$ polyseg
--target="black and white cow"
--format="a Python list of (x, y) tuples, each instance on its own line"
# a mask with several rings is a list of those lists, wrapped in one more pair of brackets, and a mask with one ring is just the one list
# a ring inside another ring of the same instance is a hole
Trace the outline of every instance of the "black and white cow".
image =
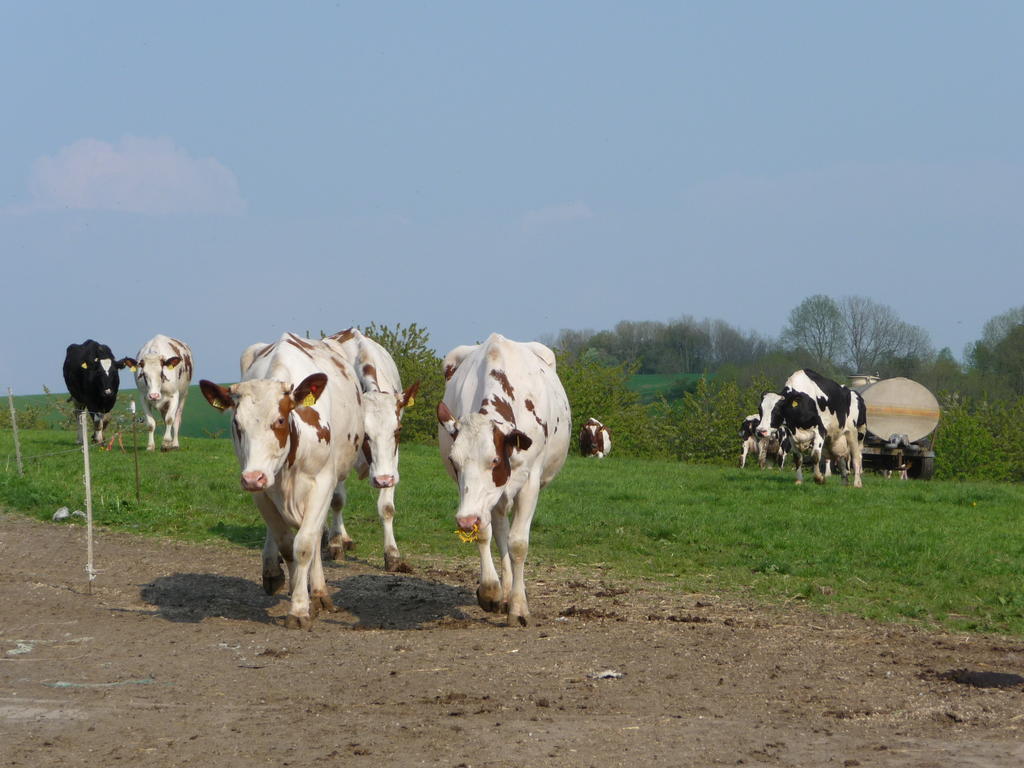
[(835, 459), (846, 481), (851, 467), (854, 475), (853, 486), (862, 487), (862, 445), (866, 431), (866, 406), (860, 394), (810, 369), (802, 369), (793, 373), (787, 380), (766, 420), (763, 415), (757, 433), (763, 437), (768, 436), (771, 430), (785, 427), (790, 433), (796, 468), (796, 483), (802, 483), (802, 462), (804, 453), (809, 453), (814, 466), (815, 483), (825, 483), (825, 470), (830, 460)]
[(739, 464), (740, 468), (744, 468), (748, 453), (752, 452), (756, 453), (758, 449), (757, 434), (757, 428), (760, 418), (758, 414), (753, 414), (746, 417), (740, 426), (739, 435), (742, 441), (740, 462)]
[(761, 422), (769, 423), (772, 410), (781, 397), (777, 392), (764, 392), (759, 407), (759, 411), (755, 418), (754, 429), (759, 466), (762, 470), (767, 467), (769, 460), (781, 470), (784, 466), (786, 455), (793, 450), (791, 437), (785, 425), (777, 428), (769, 428), (767, 434), (763, 436), (757, 431)]
[(63, 376), (70, 395), (69, 400), (75, 405), (76, 415), (82, 411), (87, 411), (92, 419), (94, 427), (94, 442), (103, 443), (103, 432), (110, 419), (109, 413), (116, 403), (120, 383), (119, 370), (125, 367), (125, 360), (116, 360), (108, 345), (88, 339), (80, 344), (70, 344), (67, 348), (63, 368)]

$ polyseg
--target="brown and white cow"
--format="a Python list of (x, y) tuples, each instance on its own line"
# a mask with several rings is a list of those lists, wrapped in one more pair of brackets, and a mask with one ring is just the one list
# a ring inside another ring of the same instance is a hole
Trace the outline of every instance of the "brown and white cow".
[[(558, 474), (566, 459), (571, 437), (571, 417), (568, 399), (556, 372), (555, 356), (544, 344), (515, 342), (493, 333), (483, 344), (454, 348), (443, 361), (447, 381), (443, 400), (437, 406), (439, 445), (443, 462), (459, 489), (460, 500), (455, 519), (461, 531), (476, 535), (480, 561), (480, 583), (477, 591), (478, 605), (490, 612), (506, 611), (509, 623), (526, 624), (529, 614), (525, 586), (524, 567), (528, 549), (530, 529), (540, 490)], [(500, 580), (491, 555), (491, 536), (496, 539), (503, 569)]]
[(595, 418), (590, 418), (583, 426), (579, 435), (579, 443), (581, 454), (586, 457), (604, 458), (611, 451), (611, 441), (609, 429)]
[(232, 435), (241, 470), (241, 486), (250, 492), (268, 527), (263, 554), (263, 587), (271, 595), (285, 583), (279, 560), (287, 562), (291, 601), (286, 627), (309, 628), (319, 609), (333, 610), (322, 568), (320, 541), (330, 504), (344, 503), (344, 482), (355, 463), (363, 437), (361, 398), (356, 373), (345, 359), (319, 341), (310, 341), (286, 332), (276, 343), (246, 349), (247, 363), (241, 382), (225, 388), (206, 380), (199, 382), (205, 398), (219, 410), (233, 409)]
[[(369, 478), (372, 487), (378, 490), (377, 510), (384, 532), (384, 561), (386, 571), (405, 570), (394, 534), (395, 490), (399, 480), (399, 451), (401, 420), (405, 409), (412, 404), (419, 387), (418, 381), (404, 390), (396, 364), (384, 347), (354, 327), (326, 337), (323, 342), (346, 359), (354, 367), (361, 386), (364, 423), (364, 437), (356, 466), (359, 479)], [(352, 548), (353, 542), (345, 528), (341, 508), (333, 513), (328, 536), (328, 552), (332, 558), (339, 558), (345, 550)]]
[(147, 451), (154, 451), (155, 445), (156, 414), (161, 415), (166, 426), (161, 445), (161, 451), (178, 450), (180, 424), (194, 369), (191, 348), (184, 342), (161, 334), (157, 335), (141, 346), (136, 359), (125, 358), (124, 362), (133, 371), (148, 430)]

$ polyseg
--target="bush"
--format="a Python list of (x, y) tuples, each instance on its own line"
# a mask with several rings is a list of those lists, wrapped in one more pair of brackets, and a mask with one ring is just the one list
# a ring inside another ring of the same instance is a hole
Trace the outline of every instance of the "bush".
[(995, 420), (994, 409), (987, 405), (972, 410), (968, 400), (952, 395), (943, 397), (942, 420), (936, 434), (934, 443), (936, 455), (936, 479), (974, 480), (978, 479), (1007, 480), (1012, 478), (1013, 472), (1009, 456), (986, 423)]

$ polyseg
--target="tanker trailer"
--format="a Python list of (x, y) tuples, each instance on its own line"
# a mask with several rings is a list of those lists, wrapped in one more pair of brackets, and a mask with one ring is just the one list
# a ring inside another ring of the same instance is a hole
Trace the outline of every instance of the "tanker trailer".
[(864, 467), (884, 471), (901, 472), (905, 469), (909, 478), (929, 479), (933, 476), (935, 452), (932, 447), (932, 436), (939, 422), (940, 410), (937, 399), (926, 387), (908, 378), (898, 377), (881, 380), (877, 377), (854, 374), (851, 378), (851, 388), (860, 392), (865, 402), (867, 413), (867, 432), (862, 450)]

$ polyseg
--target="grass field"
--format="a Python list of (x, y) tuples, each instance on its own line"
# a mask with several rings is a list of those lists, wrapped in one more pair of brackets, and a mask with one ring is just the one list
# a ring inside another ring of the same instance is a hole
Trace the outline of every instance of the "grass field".
[(686, 374), (636, 374), (629, 379), (627, 386), (630, 390), (638, 394), (643, 403), (651, 403), (663, 396), (667, 396), (672, 389), (681, 386), (692, 389), (702, 374), (688, 373)]
[[(845, 487), (835, 478), (827, 486), (794, 486), (791, 472), (712, 467), (616, 457), (600, 461), (570, 457), (562, 473), (542, 495), (531, 538), (530, 561), (602, 569), (611, 575), (665, 580), (682, 590), (753, 595), (772, 601), (806, 601), (825, 610), (838, 610), (889, 621), (914, 620), (959, 629), (1024, 635), (1024, 525), (1024, 489), (1012, 484), (897, 481), (866, 475), (864, 489)], [(253, 504), (239, 488), (237, 463), (229, 440), (185, 439), (182, 451), (166, 454), (140, 452), (141, 499), (136, 501), (133, 454), (129, 451), (91, 451), (94, 515), (99, 524), (122, 530), (200, 541), (217, 540), (254, 549), (262, 543), (263, 529)], [(60, 506), (83, 509), (82, 456), (69, 431), (22, 430), (25, 477), (17, 477), (10, 432), (0, 433), (0, 507), (48, 520)], [(457, 541), (453, 519), (457, 490), (443, 470), (435, 446), (404, 445), (396, 534), (405, 557), (428, 554), (474, 559), (476, 550)], [(363, 557), (380, 560), (382, 545), (373, 496), (365, 483), (352, 480), (346, 521)]]
[[(229, 436), (230, 416), (211, 407), (204, 398), (197, 384), (189, 388), (182, 420), (181, 437), (218, 437)], [(33, 409), (42, 414), (45, 421), (51, 428), (59, 428), (68, 424), (71, 407), (66, 392), (48, 394), (14, 396), (15, 406), (20, 413), (27, 409)], [(136, 389), (120, 388), (118, 395), (118, 401), (112, 412), (112, 423), (125, 434), (130, 433), (130, 422), (129, 403), (135, 400), (141, 416), (141, 409), (138, 405)], [(156, 443), (161, 443), (164, 427), (162, 419), (157, 418)], [(145, 433), (139, 428), (139, 435)]]

